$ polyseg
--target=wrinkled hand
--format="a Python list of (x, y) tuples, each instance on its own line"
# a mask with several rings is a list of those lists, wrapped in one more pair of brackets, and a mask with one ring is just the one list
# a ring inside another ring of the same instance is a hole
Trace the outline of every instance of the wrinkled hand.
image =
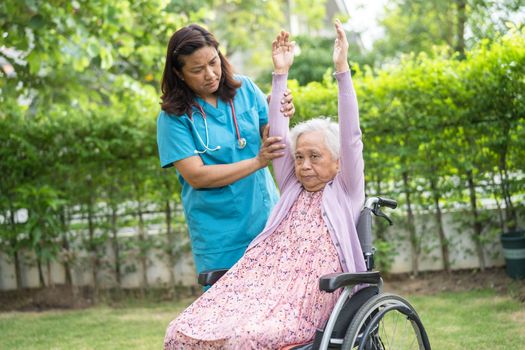
[(263, 135), (262, 144), (259, 153), (256, 157), (262, 167), (267, 166), (270, 161), (276, 158), (280, 157), (284, 155), (284, 151), (283, 151), (286, 146), (281, 142), (283, 138), (276, 136), (269, 137), (269, 125), (266, 125), (263, 131)]
[(272, 59), (274, 66), (274, 72), (280, 74), (287, 73), (289, 69), (293, 63), (295, 47), (295, 42), (289, 42), (289, 32), (281, 31), (276, 38), (272, 43)]
[(335, 24), (336, 34), (336, 38), (334, 44), (333, 55), (333, 59), (335, 66), (337, 72), (343, 72), (349, 70), (348, 57), (348, 48), (349, 46), (345, 32), (339, 19), (336, 19)]
[[(283, 114), (284, 116), (288, 117), (292, 117), (295, 113), (295, 107), (293, 101), (293, 97), (290, 89), (287, 89), (284, 94), (284, 96), (282, 100), (281, 101), (281, 106), (280, 110)], [(267, 103), (269, 104), (271, 99), (271, 95), (267, 95)]]

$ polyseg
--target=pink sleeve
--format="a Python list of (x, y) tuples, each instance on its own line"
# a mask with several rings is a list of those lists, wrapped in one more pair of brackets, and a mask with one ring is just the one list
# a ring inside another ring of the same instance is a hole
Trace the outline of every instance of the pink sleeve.
[(287, 74), (276, 74), (274, 73), (272, 77), (272, 90), (269, 108), (269, 116), (270, 136), (279, 136), (282, 138), (282, 142), (286, 144), (286, 148), (284, 150), (284, 156), (274, 159), (272, 163), (275, 177), (279, 188), (282, 193), (290, 182), (291, 181), (295, 182), (296, 180), (294, 170), (294, 161), (292, 152), (290, 148), (289, 135), (289, 118), (283, 115), (283, 114), (280, 110), (281, 105), (280, 101), (283, 99), (287, 86)]
[(338, 110), (340, 130), (340, 168), (341, 166), (340, 178), (350, 198), (351, 202), (354, 206), (354, 218), (357, 219), (361, 207), (364, 203), (364, 162), (362, 154), (363, 150), (362, 135), (359, 123), (359, 116), (357, 100), (350, 73), (350, 71), (335, 74), (339, 89), (338, 94)]

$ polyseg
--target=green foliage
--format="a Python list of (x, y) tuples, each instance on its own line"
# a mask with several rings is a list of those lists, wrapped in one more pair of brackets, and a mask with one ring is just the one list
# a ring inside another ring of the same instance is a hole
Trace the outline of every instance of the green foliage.
[[(276, 0), (266, 2), (217, 0), (190, 1), (136, 0), (118, 1), (71, 1), (57, 0), (44, 2), (7, 0), (0, 3), (0, 33), (2, 37), (0, 81), (0, 139), (2, 146), (0, 150), (0, 216), (0, 248), (11, 256), (24, 250), (33, 250), (42, 262), (61, 259), (63, 263), (73, 262), (80, 251), (87, 250), (93, 267), (105, 261), (106, 245), (110, 237), (117, 240), (119, 228), (133, 226), (141, 233), (150, 222), (144, 218), (153, 207), (160, 216), (167, 202), (173, 209), (173, 222), (162, 221), (162, 227), (170, 225), (173, 232), (181, 232), (184, 225), (175, 213), (180, 201), (180, 187), (173, 172), (160, 171), (156, 146), (155, 116), (159, 113), (159, 89), (166, 44), (172, 33), (182, 26), (194, 22), (208, 26), (217, 36), (229, 54), (237, 50), (249, 50), (261, 47), (269, 53), (268, 43), (282, 26), (287, 3)], [(324, 1), (305, 0), (297, 3), (297, 11), (313, 28), (321, 24)], [(144, 259), (150, 250), (165, 239), (145, 236), (138, 240), (130, 240), (129, 247), (138, 251), (136, 257)], [(171, 242), (174, 246), (165, 252), (175, 255), (188, 247), (187, 243)], [(28, 222), (16, 222), (19, 209), (28, 209)], [(115, 261), (125, 258), (125, 251)]]
[[(467, 171), (474, 171), (475, 184), (484, 183), (496, 175), (501, 184), (477, 194), (484, 199), (492, 199), (495, 190), (498, 200), (506, 203), (506, 222), (510, 228), (517, 223), (517, 215), (508, 212), (513, 209), (512, 202), (524, 195), (523, 170), (525, 166), (523, 159), (523, 123), (525, 110), (523, 101), (525, 58), (525, 36), (523, 31), (512, 31), (491, 44), (482, 43), (469, 52), (463, 62), (443, 54), (433, 57), (424, 54), (407, 56), (401, 60), (399, 65), (374, 72), (357, 70), (354, 78), (360, 106), (361, 123), (364, 135), (367, 193), (399, 193), (397, 197), (403, 208), (405, 197), (402, 193), (400, 182), (404, 173), (409, 175), (409, 187), (404, 190), (410, 193), (417, 212), (434, 211), (436, 196), (441, 207), (470, 206), (465, 182)], [(293, 92), (297, 111), (292, 123), (320, 115), (335, 116), (337, 112), (336, 89), (333, 81), (328, 74), (323, 83), (312, 82), (303, 87), (292, 81), (290, 87)], [(416, 246), (423, 242), (414, 236)]]
[(375, 239), (374, 244), (376, 251), (374, 256), (375, 264), (375, 269), (383, 272), (387, 272), (391, 270), (392, 265), (394, 261), (394, 257), (398, 254), (395, 247), (393, 243), (380, 239)]
[(60, 208), (64, 203), (59, 194), (49, 186), (45, 185), (41, 187), (26, 186), (18, 189), (20, 201), (18, 207), (27, 209), (29, 213), (26, 228), (28, 234), (26, 238), (27, 242), (26, 246), (32, 248), (36, 254), (37, 258), (42, 261), (47, 262), (55, 259), (57, 252), (57, 240), (61, 231), (57, 213)]
[(374, 43), (374, 49), (370, 56), (380, 65), (386, 61), (404, 54), (425, 52), (431, 54), (436, 46), (443, 46), (452, 51), (456, 51), (462, 54), (465, 48), (470, 49), (477, 45), (481, 40), (488, 38), (492, 41), (508, 31), (510, 27), (523, 28), (523, 17), (518, 14), (525, 9), (525, 5), (522, 0), (487, 1), (483, 0), (397, 0), (388, 2), (385, 8), (385, 14), (380, 23), (385, 32), (385, 36)]
[[(72, 262), (76, 251), (86, 250), (101, 259), (106, 252), (103, 247), (119, 228), (149, 224), (148, 218), (141, 222), (138, 216), (153, 211), (163, 219), (160, 229), (174, 240), (172, 247), (164, 249), (167, 255), (175, 256), (189, 247), (179, 234), (184, 227), (179, 214), (167, 215), (164, 208), (180, 204), (180, 187), (173, 171), (160, 171), (156, 146), (155, 116), (158, 112), (159, 89), (165, 46), (169, 37), (177, 28), (190, 22), (203, 23), (216, 33), (227, 53), (243, 50), (255, 50), (254, 59), (269, 59), (269, 44), (283, 24), (283, 12), (288, 4), (281, 1), (138, 1), (7, 1), (0, 2), (1, 59), (7, 63), (0, 72), (0, 211), (0, 248), (10, 256), (29, 249), (42, 261)], [(525, 154), (525, 85), (525, 33), (517, 25), (501, 36), (495, 28), (491, 40), (468, 44), (465, 56), (450, 56), (449, 49), (456, 37), (450, 30), (453, 2), (399, 1), (383, 22), (388, 28), (386, 42), (380, 43), (385, 57), (404, 52), (426, 52), (401, 57), (397, 65), (374, 70), (353, 65), (354, 80), (359, 100), (365, 149), (367, 194), (386, 193), (403, 202), (407, 194), (411, 194), (416, 213), (432, 209), (432, 191), (438, 195), (441, 206), (467, 206), (469, 197), (465, 187), (466, 175), (472, 173), (479, 202), (495, 197), (507, 210), (505, 223), (515, 227), (523, 209)], [(290, 75), (296, 110), (292, 124), (321, 115), (337, 118), (337, 90), (331, 67), (331, 40), (300, 38), (301, 51)], [(297, 13), (316, 29), (323, 17), (324, 1), (295, 1)], [(162, 246), (166, 238), (117, 241), (143, 259), (153, 247)], [(486, 23), (472, 1), (468, 1), (469, 25)], [(362, 65), (368, 61), (356, 48), (352, 48), (351, 60)], [(15, 215), (22, 209), (28, 209), (28, 222), (18, 222)], [(380, 251), (391, 252), (391, 248), (383, 238)], [(70, 251), (56, 247), (73, 243)], [(417, 246), (423, 240), (419, 237), (410, 237)], [(387, 252), (382, 264), (387, 267), (390, 258)], [(116, 222), (111, 221), (113, 212), (120, 216)], [(444, 49), (433, 48), (436, 43), (445, 45)], [(402, 184), (403, 175), (407, 175), (407, 187)], [(167, 233), (168, 221), (172, 232)]]
[[(301, 35), (293, 38), (297, 45), (298, 51), (294, 61), (293, 68), (289, 74), (289, 79), (296, 80), (302, 87), (310, 82), (322, 82), (325, 77), (327, 70), (331, 70), (333, 63), (332, 58), (333, 42), (333, 38), (313, 37), (305, 35)], [(356, 64), (362, 66), (373, 63), (368, 54), (363, 52), (356, 43), (352, 41), (349, 48), (349, 57), (351, 57), (351, 64)], [(266, 70), (258, 75), (257, 82), (266, 86), (271, 86), (271, 70)]]
[(333, 47), (333, 38), (313, 38), (306, 36), (302, 36), (300, 37), (294, 38), (300, 50), (300, 52), (294, 60), (293, 68), (290, 72), (290, 79), (294, 79), (298, 81), (300, 85), (305, 85), (309, 82), (316, 81), (321, 82), (328, 67), (332, 67), (332, 59), (331, 55)]

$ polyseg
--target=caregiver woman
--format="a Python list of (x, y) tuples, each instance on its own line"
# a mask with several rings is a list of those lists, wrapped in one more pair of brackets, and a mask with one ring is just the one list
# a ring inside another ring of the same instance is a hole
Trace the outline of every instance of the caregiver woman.
[[(271, 210), (278, 199), (278, 193), (267, 167), (269, 161), (282, 155), (284, 146), (278, 137), (267, 137), (268, 107), (265, 95), (249, 78), (233, 74), (231, 65), (219, 50), (219, 44), (212, 34), (200, 26), (193, 24), (179, 30), (170, 38), (162, 81), (161, 111), (157, 123), (157, 138), (161, 167), (166, 168), (175, 166), (182, 189), (182, 201), (191, 241), (197, 272), (214, 268), (229, 268), (242, 256), (247, 246), (264, 227)], [(283, 110), (289, 115), (293, 114), (293, 105), (289, 94), (282, 104)]]

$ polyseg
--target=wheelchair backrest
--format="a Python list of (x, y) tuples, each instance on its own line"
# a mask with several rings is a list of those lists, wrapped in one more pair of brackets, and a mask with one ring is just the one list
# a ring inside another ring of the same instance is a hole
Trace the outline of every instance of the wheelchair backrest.
[(373, 215), (385, 218), (392, 226), (392, 221), (381, 211), (381, 207), (384, 206), (394, 209), (397, 207), (397, 202), (393, 200), (379, 197), (371, 197), (367, 199), (358, 219), (357, 230), (358, 236), (365, 260), (367, 271), (373, 270), (374, 266), (374, 254), (375, 250), (373, 246), (372, 223), (372, 213)]

